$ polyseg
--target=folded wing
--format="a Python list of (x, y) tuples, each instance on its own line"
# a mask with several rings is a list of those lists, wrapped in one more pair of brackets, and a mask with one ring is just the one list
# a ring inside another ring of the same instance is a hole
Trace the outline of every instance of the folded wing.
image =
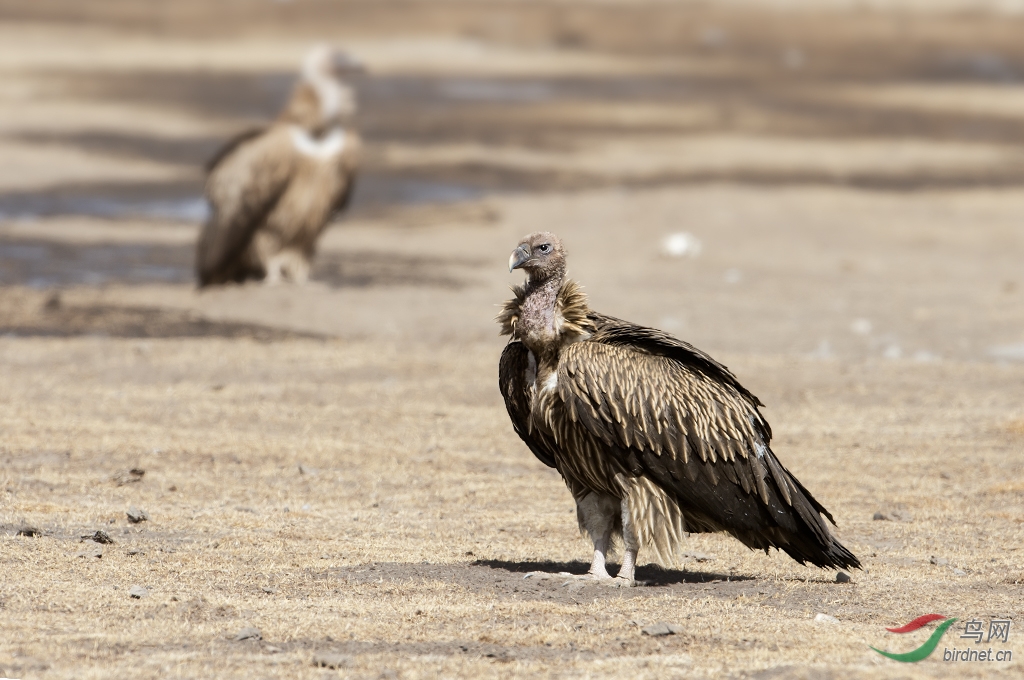
[(555, 459), (552, 442), (539, 431), (533, 431), (529, 424), (532, 400), (529, 376), (530, 370), (535, 371), (536, 367), (531, 365), (529, 351), (520, 341), (513, 341), (508, 343), (499, 360), (499, 387), (515, 431), (539, 460), (549, 467), (555, 467)]
[(211, 215), (200, 236), (197, 251), (197, 272), (201, 286), (231, 280), (232, 266), (248, 246), (254, 234), (287, 187), (295, 161), (295, 154), (285, 128), (275, 127), (262, 134), (246, 133), (234, 140), (213, 160), (206, 186), (206, 194), (211, 206)]
[[(559, 437), (559, 443), (597, 438), (604, 444), (599, 455), (614, 456), (631, 474), (647, 476), (676, 499), (687, 518), (688, 532), (726, 530), (753, 549), (781, 548), (799, 562), (832, 567), (857, 567), (857, 559), (835, 540), (822, 516), (833, 518), (782, 465), (769, 448), (771, 432), (757, 408), (761, 403), (738, 383), (728, 370), (704, 354), (662, 332), (599, 315), (591, 315), (598, 329), (591, 339), (564, 347), (559, 361), (558, 390), (573, 427), (582, 429), (578, 436)], [(582, 447), (578, 455), (594, 455), (593, 447)]]

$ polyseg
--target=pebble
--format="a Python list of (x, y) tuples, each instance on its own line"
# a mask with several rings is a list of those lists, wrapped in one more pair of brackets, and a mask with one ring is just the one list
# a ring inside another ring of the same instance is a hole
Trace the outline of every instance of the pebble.
[(904, 510), (894, 510), (884, 513), (877, 510), (871, 518), (876, 521), (887, 521), (908, 522), (912, 522), (913, 518), (912, 514)]
[(129, 521), (134, 524), (143, 522), (149, 519), (148, 513), (134, 506), (130, 506), (126, 514)]
[(300, 475), (309, 476), (316, 476), (319, 474), (319, 470), (313, 467), (300, 463), (298, 466), (298, 470)]
[(814, 621), (823, 623), (838, 624), (839, 620), (835, 617), (823, 613), (819, 613), (814, 617)]
[(930, 556), (930, 562), (931, 564), (940, 566), (944, 566), (948, 564), (948, 560), (949, 559), (935, 556)]
[(111, 479), (119, 486), (140, 482), (145, 474), (145, 470), (140, 468), (133, 468), (126, 471), (122, 471), (115, 474)]
[(661, 245), (661, 249), (664, 254), (673, 257), (697, 257), (701, 253), (702, 247), (700, 240), (690, 233), (684, 232), (676, 232), (665, 237)]
[(76, 557), (84, 558), (91, 557), (98, 558), (102, 558), (103, 554), (102, 548), (98, 546), (93, 546), (81, 552), (77, 553)]
[(145, 553), (142, 549), (134, 548), (129, 550), (125, 553), (130, 556), (136, 556), (145, 555)]
[(958, 568), (953, 570), (954, 575), (961, 576), (965, 576), (967, 575), (965, 571), (961, 569)]
[(128, 592), (130, 597), (134, 599), (141, 599), (148, 595), (148, 590), (141, 586), (135, 585), (130, 588)]
[(852, 579), (851, 579), (850, 575), (841, 571), (836, 573), (836, 583), (850, 583)]
[(81, 536), (81, 540), (91, 540), (103, 544), (113, 544), (114, 540), (103, 530), (98, 530), (93, 534), (85, 535)]
[(706, 554), (698, 552), (685, 552), (680, 556), (684, 559), (692, 559), (698, 562), (707, 562), (712, 561), (716, 559), (714, 555)]
[(278, 588), (271, 586), (264, 586), (261, 588), (263, 592), (269, 594), (273, 594), (278, 592)]
[(258, 640), (262, 639), (261, 631), (254, 627), (247, 627), (240, 630), (234, 637), (234, 641), (242, 641), (251, 639)]
[(345, 655), (336, 653), (322, 653), (314, 656), (312, 662), (314, 666), (336, 669), (345, 667), (349, 665), (351, 661), (349, 657)]
[(684, 633), (685, 629), (681, 624), (671, 624), (662, 622), (646, 626), (641, 629), (641, 634), (653, 637), (657, 637)]

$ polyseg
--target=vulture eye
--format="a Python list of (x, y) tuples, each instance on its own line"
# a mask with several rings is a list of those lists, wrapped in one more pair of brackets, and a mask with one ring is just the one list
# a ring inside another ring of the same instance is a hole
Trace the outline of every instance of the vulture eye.
[(544, 253), (548, 252), (550, 249), (550, 245), (548, 244), (544, 244), (539, 246), (539, 250)]

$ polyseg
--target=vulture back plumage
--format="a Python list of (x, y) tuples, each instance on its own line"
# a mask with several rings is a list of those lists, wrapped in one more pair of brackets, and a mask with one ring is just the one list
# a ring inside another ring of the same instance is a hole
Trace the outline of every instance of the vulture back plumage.
[[(781, 549), (798, 562), (831, 568), (859, 567), (858, 559), (836, 540), (829, 526), (832, 516), (779, 461), (770, 447), (771, 429), (759, 410), (761, 402), (725, 367), (703, 352), (669, 334), (591, 311), (578, 284), (564, 278), (564, 259), (550, 270), (562, 246), (551, 233), (528, 236), (513, 255), (510, 268), (523, 267), (530, 278), (498, 315), (503, 333), (511, 336), (499, 362), (499, 384), (516, 433), (542, 462), (559, 470), (578, 503), (581, 527), (605, 526), (625, 543), (627, 551), (647, 547), (660, 562), (671, 564), (686, 533), (726, 531), (752, 549)], [(621, 517), (599, 517), (598, 507), (620, 507)]]
[(278, 119), (268, 126), (248, 130), (232, 138), (207, 163), (206, 197), (212, 210), (197, 243), (196, 270), (200, 286), (253, 279), (306, 281), (317, 240), (334, 212), (345, 208), (352, 194), (361, 146), (359, 136), (349, 123), (355, 111), (351, 90), (339, 80), (334, 64), (340, 59), (339, 54), (322, 47), (311, 52), (304, 67), (303, 76)]

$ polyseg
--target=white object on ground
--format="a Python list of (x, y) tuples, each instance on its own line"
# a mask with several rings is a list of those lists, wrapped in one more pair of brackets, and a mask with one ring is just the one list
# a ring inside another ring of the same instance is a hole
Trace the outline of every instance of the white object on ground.
[(702, 243), (693, 235), (686, 232), (679, 232), (668, 235), (663, 241), (662, 246), (662, 251), (667, 255), (671, 257), (695, 257), (699, 255), (702, 249)]

